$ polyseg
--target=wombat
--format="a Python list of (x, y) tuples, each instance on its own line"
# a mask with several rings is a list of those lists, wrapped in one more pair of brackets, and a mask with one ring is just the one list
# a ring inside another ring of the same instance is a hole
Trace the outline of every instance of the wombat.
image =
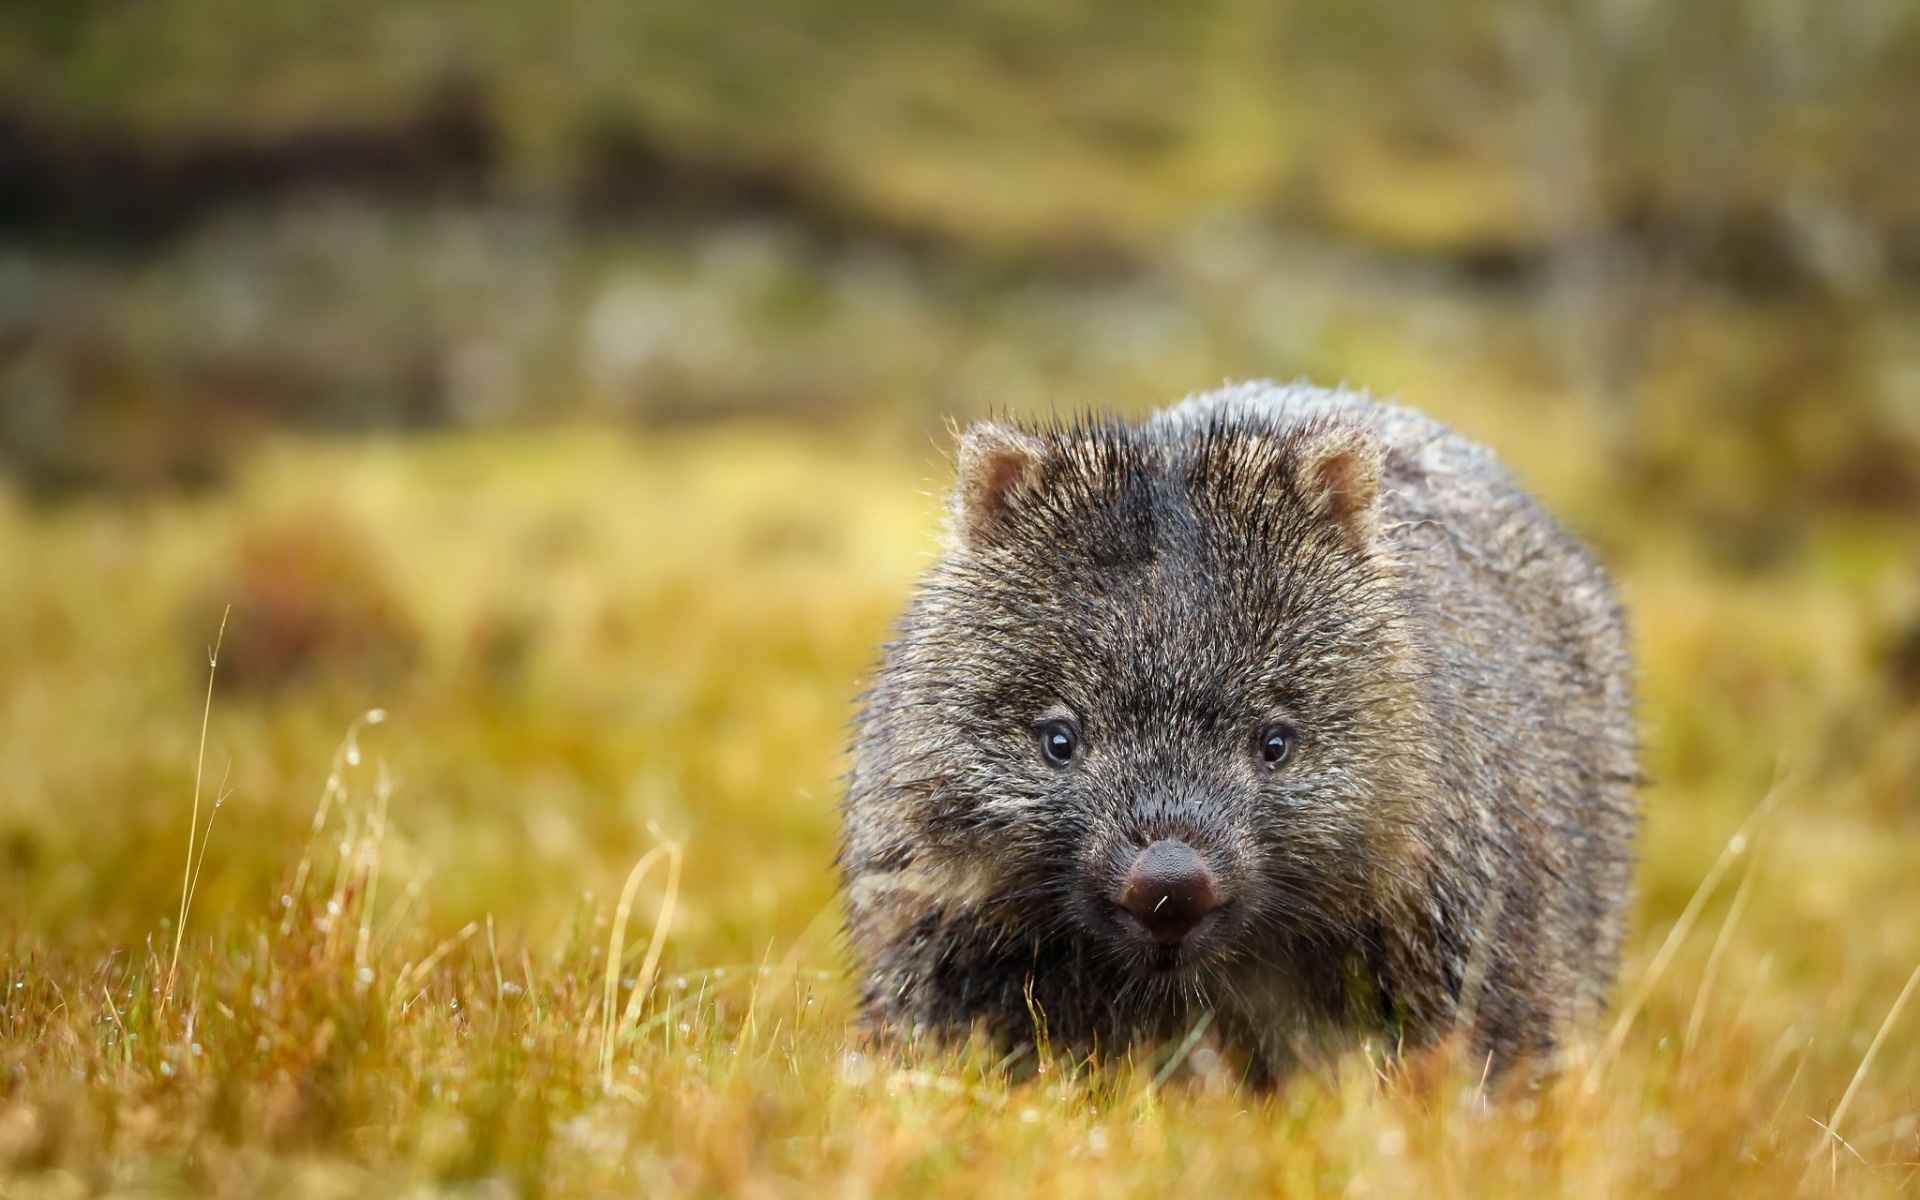
[(856, 723), (841, 855), (848, 933), (868, 1023), (900, 1037), (964, 1038), (979, 1028), (1005, 1046), (1047, 1043), (1105, 1055), (1182, 1038), (1201, 1026), (1248, 1079), (1268, 1081), (1359, 1044), (1396, 1056), (1458, 1036), (1493, 1073), (1525, 1060), (1549, 1068), (1558, 1042), (1604, 1012), (1629, 906), (1638, 773), (1629, 646), (1622, 611), (1596, 559), (1522, 491), (1490, 453), (1424, 415), (1346, 392), (1252, 383), (1192, 398), (1139, 423), (975, 424), (960, 438), (946, 549), (924, 578), (877, 668)]

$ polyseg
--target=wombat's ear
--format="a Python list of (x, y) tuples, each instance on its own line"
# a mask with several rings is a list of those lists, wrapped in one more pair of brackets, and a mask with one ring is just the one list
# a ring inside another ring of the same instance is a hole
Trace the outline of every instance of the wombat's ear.
[(954, 534), (961, 543), (972, 542), (989, 531), (1010, 503), (1021, 491), (1037, 486), (1046, 447), (1041, 439), (1010, 426), (982, 421), (969, 427), (959, 439), (956, 458), (956, 481), (951, 504)]
[(1359, 546), (1372, 542), (1376, 525), (1375, 506), (1382, 474), (1382, 452), (1376, 437), (1361, 428), (1334, 426), (1312, 434), (1299, 449), (1295, 477), (1303, 499), (1317, 513), (1338, 523)]

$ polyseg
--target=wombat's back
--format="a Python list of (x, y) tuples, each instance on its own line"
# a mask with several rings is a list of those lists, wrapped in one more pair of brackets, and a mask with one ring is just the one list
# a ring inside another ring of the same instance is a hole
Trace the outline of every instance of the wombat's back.
[[(1608, 578), (1591, 553), (1522, 489), (1492, 453), (1422, 413), (1345, 391), (1255, 383), (1197, 396), (1154, 416), (1149, 425), (1175, 441), (1218, 423), (1280, 431), (1323, 420), (1360, 426), (1376, 435), (1385, 451), (1379, 500), (1381, 542), (1404, 580), (1412, 638), (1428, 655), (1424, 673), (1433, 726), (1442, 743), (1433, 747), (1458, 840), (1447, 850), (1470, 885), (1454, 892), (1482, 891), (1495, 932), (1486, 933), (1490, 971), (1511, 971), (1563, 1021), (1587, 1022), (1606, 1007), (1630, 905), (1638, 775), (1631, 652), (1625, 618)], [(1493, 986), (1482, 1020), (1537, 1027), (1538, 1015), (1501, 1011), (1513, 989)], [(1513, 1028), (1527, 1042), (1544, 1030)]]

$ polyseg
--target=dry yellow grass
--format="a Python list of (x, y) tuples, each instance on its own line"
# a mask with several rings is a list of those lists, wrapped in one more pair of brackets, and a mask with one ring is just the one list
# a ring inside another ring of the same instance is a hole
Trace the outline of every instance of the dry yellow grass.
[[(1907, 529), (1824, 529), (1787, 568), (1735, 577), (1656, 531), (1608, 528), (1643, 650), (1651, 787), (1636, 931), (1619, 993), (1618, 1036), (1579, 1048), (1558, 1080), (1537, 1094), (1488, 1097), (1471, 1063), (1410, 1063), (1385, 1075), (1360, 1059), (1274, 1095), (1154, 1087), (1164, 1056), (1009, 1081), (984, 1049), (895, 1056), (864, 1047), (853, 1028), (834, 932), (835, 779), (850, 693), (933, 540), (940, 477), (934, 447), (835, 444), (809, 435), (759, 431), (638, 441), (592, 432), (281, 448), (209, 498), (38, 510), (0, 499), (0, 1191), (7, 1195), (1908, 1195), (1920, 1179), (1920, 705), (1901, 697), (1886, 667), (1888, 631), (1920, 598), (1920, 556)], [(207, 646), (234, 594), (246, 589), (247, 548), (294, 528), (343, 548), (315, 587), (375, 590), (405, 609), (374, 632), (411, 640), (400, 671), (375, 670), (353, 653), (354, 613), (387, 612), (387, 599), (286, 625), (323, 628), (293, 673), (248, 676), (239, 634), (267, 617), (236, 607), (215, 686), (202, 783), (195, 784)], [(1518, 443), (1531, 428), (1512, 413), (1454, 414), (1528, 467), (1563, 509), (1604, 514), (1610, 502), (1579, 452)]]

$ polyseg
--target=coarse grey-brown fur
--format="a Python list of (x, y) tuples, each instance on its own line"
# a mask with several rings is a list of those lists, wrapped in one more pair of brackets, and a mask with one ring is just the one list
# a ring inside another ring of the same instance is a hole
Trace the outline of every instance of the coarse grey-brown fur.
[[(1252, 383), (1196, 397), (1133, 425), (1105, 419), (1053, 426), (975, 425), (961, 439), (947, 548), (922, 581), (872, 680), (856, 729), (841, 858), (851, 949), (868, 1020), (892, 1035), (962, 1037), (978, 1026), (1007, 1046), (1036, 1040), (1109, 1053), (1179, 1037), (1204, 1017), (1252, 1077), (1266, 1079), (1363, 1039), (1404, 1052), (1459, 1033), (1497, 1069), (1547, 1058), (1568, 1029), (1590, 1024), (1606, 1007), (1629, 905), (1637, 773), (1629, 649), (1621, 610), (1596, 559), (1521, 490), (1492, 454), (1424, 415), (1345, 392)], [(1192, 844), (1223, 883), (1227, 903), (1183, 944), (1159, 945), (1112, 903), (1114, 880), (1142, 845), (1173, 836)], [(1076, 724), (1084, 751), (1064, 769), (1042, 759), (1035, 727), (1060, 718)], [(1297, 731), (1297, 750), (1275, 769), (1255, 752), (1260, 730), (1279, 720)]]

